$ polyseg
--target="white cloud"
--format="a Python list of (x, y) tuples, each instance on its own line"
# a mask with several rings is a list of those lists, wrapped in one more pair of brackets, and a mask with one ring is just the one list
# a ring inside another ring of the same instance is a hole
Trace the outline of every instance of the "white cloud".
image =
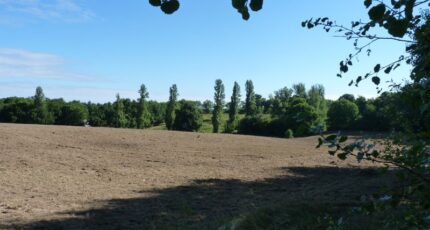
[(74, 80), (87, 80), (91, 79), (90, 77), (64, 70), (65, 62), (63, 58), (57, 55), (46, 53), (36, 52), (20, 49), (0, 48), (0, 77), (22, 77), (40, 79), (51, 79)]
[[(32, 17), (37, 19), (57, 21), (72, 22), (80, 22), (87, 21), (94, 18), (95, 14), (90, 10), (84, 8), (77, 4), (75, 0), (0, 0), (0, 7), (3, 8), (3, 13), (7, 12), (17, 14), (28, 15)], [(19, 17), (19, 15), (14, 15), (15, 17)]]

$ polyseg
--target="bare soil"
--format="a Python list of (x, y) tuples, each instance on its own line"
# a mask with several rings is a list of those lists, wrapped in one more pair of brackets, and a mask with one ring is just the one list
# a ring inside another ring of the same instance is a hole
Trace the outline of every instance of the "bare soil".
[(384, 181), (375, 176), (376, 172), (370, 164), (358, 164), (353, 160), (342, 162), (328, 155), (324, 149), (315, 149), (317, 137), (286, 139), (235, 135), (190, 133), (165, 131), (30, 125), (0, 124), (0, 228), (79, 229), (91, 229), (154, 228), (158, 226), (202, 229), (211, 227), (242, 214), (263, 207), (279, 204), (280, 201), (293, 205), (316, 202), (331, 205), (342, 205), (354, 203), (356, 198), (361, 192), (374, 190)]

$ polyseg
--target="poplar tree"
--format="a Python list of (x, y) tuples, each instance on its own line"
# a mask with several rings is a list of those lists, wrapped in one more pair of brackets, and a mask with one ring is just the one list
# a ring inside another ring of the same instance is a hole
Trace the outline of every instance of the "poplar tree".
[(221, 79), (217, 79), (215, 82), (215, 88), (214, 86), (215, 91), (214, 96), (214, 108), (212, 112), (212, 118), (213, 132), (217, 134), (220, 130), (220, 124), (222, 124), (222, 120), (223, 111), (225, 100), (225, 89)]
[(176, 106), (177, 102), (178, 92), (176, 84), (173, 84), (171, 88), (170, 86), (170, 94), (169, 99), (166, 110), (165, 119), (165, 123), (168, 130), (172, 130), (175, 119), (175, 114)]
[(234, 82), (233, 93), (232, 91), (231, 101), (229, 105), (229, 119), (227, 123), (226, 130), (226, 132), (232, 132), (236, 129), (239, 119), (238, 115), (240, 99), (241, 95), (240, 94), (240, 87), (238, 83), (236, 82)]
[(140, 97), (138, 100), (138, 104), (137, 123), (137, 127), (141, 129), (142, 128), (147, 128), (151, 126), (151, 113), (149, 112), (147, 100), (149, 98), (149, 94), (145, 85), (143, 84), (142, 84), (139, 91), (138, 90)]
[(121, 98), (119, 94), (116, 94), (116, 101), (114, 107), (115, 112), (114, 119), (114, 123), (115, 127), (120, 128), (125, 127), (127, 123), (127, 120), (125, 116), (124, 109), (124, 105)]
[(245, 106), (245, 115), (248, 116), (253, 116), (257, 114), (256, 98), (255, 95), (253, 82), (251, 80), (247, 80), (245, 86), (246, 93)]

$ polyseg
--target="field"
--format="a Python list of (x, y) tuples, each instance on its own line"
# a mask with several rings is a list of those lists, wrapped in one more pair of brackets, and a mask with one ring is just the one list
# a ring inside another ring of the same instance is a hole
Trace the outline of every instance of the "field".
[(28, 125), (0, 124), (0, 228), (83, 229), (161, 228), (165, 227), (195, 229), (213, 228), (244, 214), (266, 207), (282, 204), (293, 207), (300, 205), (320, 205), (331, 207), (352, 205), (362, 191), (372, 191), (384, 181), (375, 177), (376, 171), (372, 165), (360, 164), (360, 168), (354, 161), (341, 162), (328, 155), (324, 149), (315, 150), (316, 137), (286, 139), (233, 135), (173, 132), (165, 131)]

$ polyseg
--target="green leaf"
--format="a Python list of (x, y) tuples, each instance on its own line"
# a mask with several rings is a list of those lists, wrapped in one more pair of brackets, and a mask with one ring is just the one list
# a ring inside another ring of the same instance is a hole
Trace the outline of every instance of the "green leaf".
[(161, 0), (149, 0), (149, 3), (153, 6), (157, 7), (161, 5)]
[(381, 84), (380, 83), (380, 78), (376, 76), (374, 77), (372, 77), (372, 82), (377, 85)]
[(178, 0), (169, 0), (171, 1), (166, 1), (161, 4), (161, 9), (164, 13), (169, 14), (171, 14), (178, 10), (180, 6), (180, 4)]
[(334, 134), (332, 135), (331, 135), (325, 138), (326, 141), (332, 141), (336, 139), (337, 137), (338, 136)]
[(341, 136), (340, 140), (339, 138), (339, 143), (342, 143), (348, 140), (348, 137), (346, 136)]
[(393, 67), (391, 66), (389, 67), (388, 67), (383, 71), (387, 74), (389, 74), (391, 71)]
[(258, 11), (262, 9), (263, 4), (263, 0), (251, 0), (250, 5), (251, 10), (256, 11)]
[(343, 152), (345, 153), (341, 153), (337, 155), (338, 158), (342, 160), (345, 160), (347, 158), (347, 154), (349, 153)]
[(378, 5), (371, 8), (368, 13), (369, 17), (372, 21), (376, 21), (377, 22), (382, 20), (385, 14), (386, 8), (385, 4), (381, 4), (383, 3), (379, 4)]
[(340, 67), (340, 71), (345, 73), (348, 72), (348, 66), (346, 65), (341, 65)]
[(322, 138), (318, 138), (318, 146), (317, 144), (316, 148), (320, 148), (323, 143), (323, 142)]
[(232, 0), (232, 6), (239, 11), (245, 6), (246, 0)]
[(380, 63), (379, 65), (378, 63), (374, 68), (374, 72), (377, 73), (380, 71), (381, 67)]
[(365, 0), (364, 3), (364, 5), (367, 7), (365, 8), (369, 8), (372, 3), (372, 0)]
[(244, 20), (248, 20), (250, 17), (250, 15), (247, 7), (245, 7), (247, 6), (243, 7), (240, 11), (242, 15), (242, 19)]

